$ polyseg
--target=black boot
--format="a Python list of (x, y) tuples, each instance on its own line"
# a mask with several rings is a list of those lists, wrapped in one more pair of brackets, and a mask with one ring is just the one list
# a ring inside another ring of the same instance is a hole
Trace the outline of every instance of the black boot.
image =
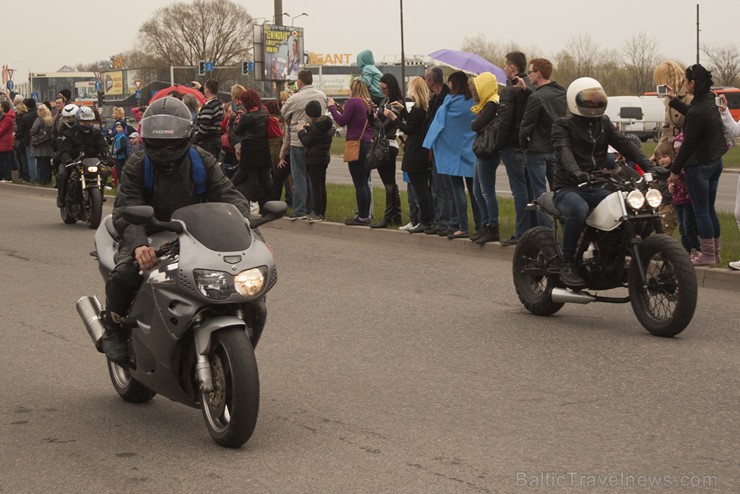
[(62, 209), (65, 205), (66, 187), (64, 184), (60, 184), (58, 189), (57, 198), (57, 207)]
[(488, 242), (495, 242), (500, 241), (499, 227), (496, 224), (495, 226), (487, 225), (483, 230), (481, 235), (475, 241), (477, 245), (482, 245)]
[(112, 318), (107, 311), (104, 320), (105, 332), (101, 340), (101, 348), (109, 360), (121, 366), (127, 367), (129, 363), (128, 338), (128, 332), (112, 321)]
[(393, 185), (393, 207), (391, 220), (391, 224), (396, 224), (400, 225), (403, 224), (401, 202), (399, 189), (397, 185)]
[(579, 274), (577, 262), (573, 259), (564, 260), (560, 272), (560, 280), (567, 286), (571, 288), (582, 288), (586, 286), (585, 280)]

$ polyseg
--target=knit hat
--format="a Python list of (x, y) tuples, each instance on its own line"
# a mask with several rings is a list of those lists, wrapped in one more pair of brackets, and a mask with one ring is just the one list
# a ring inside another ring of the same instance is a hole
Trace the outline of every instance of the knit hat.
[(36, 101), (32, 98), (27, 98), (23, 100), (24, 105), (25, 104), (29, 111), (32, 110), (36, 109)]
[(316, 99), (308, 102), (305, 108), (305, 112), (308, 117), (313, 118), (317, 118), (321, 116), (322, 112), (320, 103)]
[(63, 89), (58, 93), (60, 94), (64, 97), (67, 102), (71, 97), (71, 91), (68, 89)]

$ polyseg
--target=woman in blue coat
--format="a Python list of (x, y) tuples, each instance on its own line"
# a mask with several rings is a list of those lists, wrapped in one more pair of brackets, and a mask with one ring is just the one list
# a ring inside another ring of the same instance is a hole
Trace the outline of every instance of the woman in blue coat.
[(471, 129), (471, 124), (476, 117), (470, 110), (475, 104), (468, 83), (468, 79), (464, 72), (458, 71), (449, 76), (450, 93), (445, 99), (437, 112), (424, 140), (423, 147), (432, 150), (440, 179), (449, 181), (453, 194), (454, 213), (451, 217), (451, 227), (456, 229), (447, 238), (469, 238), (468, 205), (465, 189), (465, 179), (472, 180), (476, 158), (471, 148), (476, 134)]

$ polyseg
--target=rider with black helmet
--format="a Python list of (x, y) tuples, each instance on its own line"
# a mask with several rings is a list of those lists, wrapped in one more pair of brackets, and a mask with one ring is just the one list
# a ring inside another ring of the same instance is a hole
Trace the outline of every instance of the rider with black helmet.
[[(67, 182), (68, 174), (65, 165), (70, 162), (77, 159), (83, 151), (86, 158), (97, 158), (104, 162), (111, 162), (109, 148), (100, 130), (94, 126), (96, 122), (95, 115), (91, 107), (83, 106), (75, 111), (76, 105), (71, 104), (64, 107), (62, 113), (63, 125), (67, 130), (62, 132), (57, 141), (58, 151), (53, 163), (59, 164), (57, 172), (57, 184), (58, 188), (57, 207), (63, 208), (67, 190)], [(75, 124), (71, 125), (73, 115)]]
[(653, 172), (657, 176), (665, 173), (652, 164), (638, 147), (617, 131), (608, 116), (604, 115), (607, 104), (607, 95), (598, 80), (587, 77), (574, 80), (567, 89), (566, 100), (569, 114), (556, 120), (553, 125), (552, 136), (557, 161), (554, 174), (555, 205), (566, 218), (563, 230), (563, 263), (560, 274), (561, 281), (569, 287), (579, 288), (586, 285), (579, 273), (575, 257), (578, 241), (585, 226), (586, 216), (611, 192), (602, 188), (578, 185), (591, 183), (591, 174), (607, 167), (607, 152), (610, 145), (628, 159), (640, 165), (643, 170)]
[[(149, 205), (154, 208), (155, 216), (159, 221), (169, 221), (173, 212), (182, 207), (202, 202), (224, 202), (234, 204), (246, 218), (250, 213), (249, 203), (234, 187), (230, 180), (224, 176), (212, 155), (198, 147), (190, 148), (193, 129), (190, 112), (186, 105), (176, 98), (166, 97), (154, 102), (146, 109), (141, 121), (141, 134), (145, 149), (132, 155), (125, 166), (115, 201), (113, 215), (114, 226), (121, 238), (118, 254), (119, 262), (110, 274), (106, 287), (106, 309), (104, 323), (106, 331), (102, 341), (103, 350), (111, 361), (125, 365), (128, 356), (127, 343), (128, 336), (121, 326), (121, 319), (126, 313), (142, 281), (140, 270), (150, 269), (156, 265), (155, 249), (148, 244), (149, 227), (129, 224), (118, 213), (118, 208), (137, 205)], [(198, 184), (194, 183), (194, 167), (202, 167), (205, 177), (203, 194), (198, 192)]]

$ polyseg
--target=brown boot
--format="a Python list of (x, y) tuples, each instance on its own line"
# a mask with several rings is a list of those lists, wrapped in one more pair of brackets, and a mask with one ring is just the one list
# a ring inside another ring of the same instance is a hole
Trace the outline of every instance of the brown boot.
[(714, 250), (715, 260), (717, 264), (721, 263), (720, 250), (720, 238), (718, 237), (719, 238), (714, 238)]
[(694, 266), (710, 266), (716, 264), (714, 245), (714, 239), (701, 239), (700, 237), (701, 254), (698, 258), (692, 261)]

